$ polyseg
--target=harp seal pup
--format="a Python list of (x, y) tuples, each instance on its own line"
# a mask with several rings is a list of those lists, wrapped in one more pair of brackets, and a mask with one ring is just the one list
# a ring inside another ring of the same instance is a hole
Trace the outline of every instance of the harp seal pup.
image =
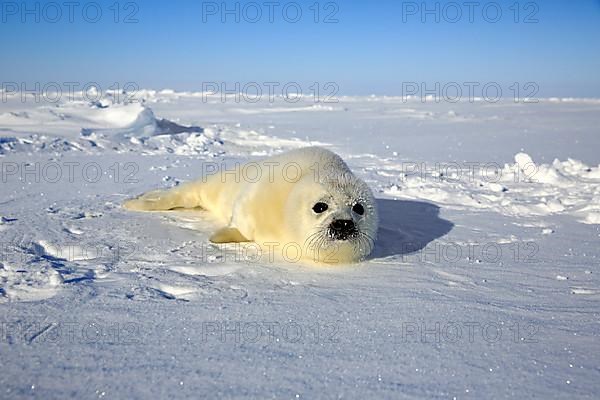
[(211, 213), (223, 226), (209, 238), (214, 243), (224, 243), (254, 241), (262, 248), (279, 249), (288, 255), (287, 259), (301, 260), (318, 263), (350, 263), (362, 260), (372, 252), (378, 228), (378, 215), (375, 199), (367, 184), (355, 176), (340, 156), (326, 149), (318, 147), (308, 147), (290, 151), (258, 161), (236, 166), (235, 170), (229, 169), (213, 170), (198, 180), (180, 185), (168, 190), (152, 191), (123, 203), (126, 209), (140, 211), (154, 211), (199, 207)]

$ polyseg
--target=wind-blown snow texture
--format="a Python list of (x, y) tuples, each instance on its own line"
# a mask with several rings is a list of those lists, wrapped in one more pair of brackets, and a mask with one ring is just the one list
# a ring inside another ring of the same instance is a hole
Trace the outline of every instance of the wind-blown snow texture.
[[(472, 102), (452, 104), (384, 97), (344, 97), (337, 103), (316, 103), (310, 96), (294, 104), (279, 98), (273, 102), (239, 103), (197, 93), (143, 91), (137, 94), (138, 102), (114, 103), (114, 93), (93, 104), (82, 99), (46, 105), (12, 94), (0, 107), (0, 162), (2, 166), (0, 209), (0, 313), (0, 398), (397, 398), (597, 398), (600, 388), (600, 229), (600, 101), (591, 99), (546, 99), (534, 104)], [(379, 200), (381, 227), (375, 255), (359, 265), (316, 268), (257, 254), (252, 245), (215, 247), (207, 242), (215, 224), (199, 210), (149, 214), (127, 212), (119, 206), (126, 197), (199, 177), (209, 164), (231, 168), (237, 162), (309, 145), (323, 145), (339, 153), (357, 174), (369, 183)]]

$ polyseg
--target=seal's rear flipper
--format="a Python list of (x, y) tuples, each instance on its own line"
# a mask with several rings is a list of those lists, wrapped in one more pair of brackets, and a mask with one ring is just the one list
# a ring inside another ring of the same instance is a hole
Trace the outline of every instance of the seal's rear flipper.
[(161, 211), (172, 210), (178, 208), (194, 208), (202, 206), (200, 199), (200, 182), (191, 182), (173, 188), (168, 190), (157, 190), (146, 193), (136, 198), (128, 200), (122, 205), (126, 209), (137, 211)]
[(172, 209), (173, 202), (169, 200), (168, 192), (158, 190), (143, 194), (137, 198), (131, 199), (124, 202), (123, 205), (124, 209), (139, 211), (150, 211), (167, 210)]
[(225, 227), (220, 229), (211, 236), (209, 240), (214, 243), (231, 243), (248, 242), (249, 240), (242, 235), (237, 228), (231, 227)]

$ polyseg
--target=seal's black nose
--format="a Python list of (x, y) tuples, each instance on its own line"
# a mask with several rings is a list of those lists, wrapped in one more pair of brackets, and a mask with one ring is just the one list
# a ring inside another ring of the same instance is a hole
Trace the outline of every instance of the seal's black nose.
[(345, 240), (350, 234), (354, 233), (356, 229), (353, 220), (334, 220), (330, 225), (331, 230), (335, 238)]

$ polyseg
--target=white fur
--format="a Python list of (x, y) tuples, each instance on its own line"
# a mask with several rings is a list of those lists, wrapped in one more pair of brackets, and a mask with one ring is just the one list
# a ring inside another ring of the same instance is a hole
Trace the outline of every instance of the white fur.
[[(217, 173), (193, 182), (181, 185), (170, 190), (150, 192), (125, 203), (125, 208), (145, 211), (200, 207), (210, 212), (228, 227), (237, 229), (244, 239), (255, 242), (262, 247), (282, 248), (287, 244), (296, 249), (301, 248), (303, 260), (326, 263), (343, 263), (359, 261), (369, 255), (373, 248), (376, 237), (378, 222), (376, 203), (372, 193), (366, 184), (354, 176), (342, 159), (331, 151), (316, 146), (291, 151), (253, 163), (246, 164), (247, 168), (228, 174)], [(346, 240), (335, 240), (328, 235), (328, 226), (335, 219), (353, 219), (359, 233), (357, 237)], [(330, 207), (319, 215), (311, 209), (318, 202), (324, 202)], [(351, 210), (358, 201), (364, 206), (365, 213), (361, 216)], [(291, 251), (294, 259), (297, 252)]]

